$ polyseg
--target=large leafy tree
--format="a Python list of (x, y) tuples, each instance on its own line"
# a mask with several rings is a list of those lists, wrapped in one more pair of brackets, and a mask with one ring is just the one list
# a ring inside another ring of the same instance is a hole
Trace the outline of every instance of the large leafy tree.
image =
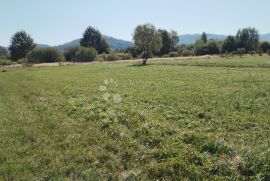
[(222, 45), (221, 51), (223, 52), (221, 53), (226, 53), (226, 52), (230, 53), (237, 50), (237, 43), (235, 37), (231, 36), (227, 36)]
[(254, 28), (246, 28), (242, 29), (241, 31), (241, 29), (237, 32), (236, 39), (238, 44), (238, 48), (245, 48), (246, 52), (253, 51), (257, 51), (259, 47), (259, 35), (258, 30), (257, 30)]
[(175, 51), (176, 49), (177, 44), (178, 46), (179, 41), (179, 37), (176, 31), (174, 31), (168, 32), (167, 30), (163, 30), (161, 29), (157, 31), (160, 33), (162, 40), (162, 46), (159, 52), (159, 55), (162, 55), (167, 54), (172, 51)]
[(108, 53), (109, 49), (109, 45), (108, 44), (104, 38), (101, 34), (100, 31), (90, 26), (84, 31), (83, 37), (80, 42), (80, 45), (83, 47), (92, 48), (96, 49), (98, 53)]
[(160, 55), (168, 54), (172, 49), (173, 42), (172, 41), (171, 36), (170, 38), (170, 33), (166, 30), (158, 30), (159, 34), (160, 33), (162, 41), (162, 46), (159, 52)]
[(20, 31), (16, 33), (15, 33), (12, 38), (11, 40), (11, 44), (9, 47), (11, 59), (15, 61), (22, 58), (25, 58), (28, 52), (29, 52), (33, 49), (34, 49), (36, 45), (35, 44), (33, 39), (24, 31)]
[(135, 46), (143, 51), (144, 57), (143, 64), (147, 64), (146, 63), (149, 57), (150, 53), (154, 52), (158, 52), (162, 46), (162, 39), (160, 34), (156, 29), (154, 25), (150, 24), (145, 24), (143, 25), (138, 25), (135, 30), (133, 37), (134, 42)]
[(172, 50), (170, 51), (175, 51), (177, 49), (177, 45), (178, 45), (180, 40), (179, 37), (178, 33), (175, 31), (173, 30), (170, 32), (170, 36), (172, 45)]

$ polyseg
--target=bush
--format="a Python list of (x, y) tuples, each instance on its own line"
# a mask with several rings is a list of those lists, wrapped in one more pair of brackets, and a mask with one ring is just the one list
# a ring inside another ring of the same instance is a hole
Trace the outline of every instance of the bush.
[(270, 50), (268, 50), (267, 54), (270, 56)]
[(28, 63), (46, 63), (57, 62), (65, 60), (65, 59), (62, 53), (56, 49), (54, 48), (38, 48), (33, 50), (27, 55), (27, 56)]
[(19, 64), (27, 64), (28, 62), (27, 58), (23, 58), (21, 59), (20, 59), (16, 62)]
[(170, 52), (169, 55), (169, 57), (178, 57), (178, 53), (176, 52)]
[(246, 51), (245, 48), (238, 48), (236, 52), (240, 57), (241, 59), (242, 55), (244, 55)]
[(74, 61), (76, 56), (76, 52), (81, 48), (78, 46), (74, 47), (72, 47), (66, 50), (65, 49), (64, 55), (66, 60), (69, 61)]
[(116, 54), (112, 53), (110, 54), (106, 54), (105, 59), (107, 61), (115, 61), (120, 59)]
[(10, 60), (4, 60), (0, 59), (0, 65), (2, 66), (6, 66), (11, 65), (14, 63)]
[(162, 58), (169, 58), (169, 55), (168, 54), (164, 54), (163, 56), (162, 54)]
[(75, 60), (78, 61), (86, 62), (87, 61), (94, 61), (96, 59), (97, 55), (97, 51), (93, 48), (88, 48), (80, 47), (78, 51), (76, 52), (75, 56)]
[(257, 54), (257, 52), (255, 51), (250, 51), (247, 53), (253, 56)]
[(121, 60), (129, 60), (133, 59), (133, 56), (129, 53), (118, 53), (116, 54), (120, 59)]
[(182, 53), (183, 58), (184, 57), (193, 56), (193, 52), (192, 52), (189, 50), (184, 50)]

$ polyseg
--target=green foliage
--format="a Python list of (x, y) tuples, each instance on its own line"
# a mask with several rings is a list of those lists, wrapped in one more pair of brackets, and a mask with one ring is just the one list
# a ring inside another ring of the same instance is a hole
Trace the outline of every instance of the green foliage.
[(132, 55), (132, 57), (136, 58), (140, 58), (140, 56), (142, 52), (143, 51), (135, 47), (131, 47), (126, 50), (126, 51)]
[(270, 50), (268, 50), (267, 53), (270, 57)]
[(240, 57), (240, 58), (246, 53), (246, 49), (244, 48), (238, 48), (236, 52)]
[(260, 45), (260, 51), (261, 49), (263, 53), (267, 53), (268, 50), (269, 52), (270, 48), (270, 43), (268, 42), (262, 42)]
[(98, 53), (108, 53), (109, 49), (109, 45), (108, 44), (104, 38), (98, 30), (90, 26), (84, 31), (83, 37), (80, 42), (80, 45), (83, 47), (89, 48), (93, 48), (97, 50)]
[(107, 54), (106, 53), (105, 58), (104, 60), (109, 61), (121, 60), (120, 59), (115, 53), (109, 53), (111, 54)]
[(85, 62), (90, 61), (94, 61), (96, 59), (97, 55), (97, 51), (93, 48), (86, 48), (82, 47), (76, 52), (75, 56), (75, 60), (78, 61)]
[(174, 51), (176, 51), (176, 47), (179, 42), (179, 37), (176, 31), (173, 31), (169, 32), (166, 30), (161, 30), (161, 29), (157, 31), (160, 33), (162, 41), (162, 46), (158, 53), (158, 54), (162, 56), (162, 55), (169, 54), (169, 52)]
[(11, 42), (11, 46), (10, 44), (9, 48), (11, 59), (15, 61), (22, 58), (25, 58), (28, 53), (35, 48), (34, 40), (24, 31), (22, 31), (15, 33), (12, 37)]
[(238, 44), (238, 48), (245, 48), (246, 52), (253, 51), (257, 51), (259, 47), (259, 35), (258, 30), (257, 30), (254, 28), (245, 28), (243, 29), (238, 31), (236, 35), (236, 39)]
[(29, 63), (46, 63), (57, 62), (64, 61), (65, 59), (62, 53), (58, 50), (54, 48), (37, 48), (33, 50), (27, 55), (28, 64)]
[(189, 50), (184, 50), (181, 55), (184, 57), (193, 56), (193, 52)]
[(150, 54), (154, 52), (158, 52), (162, 46), (162, 41), (160, 33), (156, 30), (155, 26), (151, 24), (146, 24), (142, 25), (138, 25), (135, 30), (133, 38), (135, 46), (139, 49), (142, 50), (144, 57), (145, 55), (143, 63), (144, 65), (148, 59)]
[(28, 62), (27, 58), (23, 58), (21, 59), (20, 59), (16, 62), (19, 64), (27, 64)]
[(208, 42), (208, 38), (206, 33), (204, 31), (201, 36), (201, 40), (206, 44)]
[(233, 53), (231, 52), (236, 51), (237, 47), (237, 42), (235, 38), (236, 37), (231, 36), (227, 36), (222, 45), (221, 50), (222, 53), (227, 53), (225, 52), (229, 53)]
[(179, 37), (178, 33), (176, 31), (172, 30), (170, 33), (170, 36), (172, 44), (172, 51), (176, 51), (177, 50), (177, 46), (178, 46), (180, 40)]
[(209, 142), (202, 145), (201, 150), (201, 152), (207, 152), (211, 154), (224, 155), (224, 154), (227, 155), (232, 156), (234, 153), (232, 149), (220, 143), (213, 142)]
[(219, 54), (220, 52), (219, 46), (218, 42), (217, 42), (213, 40), (208, 41), (206, 44), (205, 44), (203, 40), (198, 40), (195, 44), (195, 51), (194, 49), (195, 55), (208, 55)]
[(162, 41), (162, 46), (159, 51), (159, 55), (161, 55), (168, 54), (172, 49), (172, 40), (168, 31), (166, 30), (158, 30), (159, 34), (160, 33)]
[(256, 55), (258, 53), (255, 51), (249, 51), (248, 54), (250, 54), (252, 56)]
[(78, 46), (74, 46), (76, 47), (72, 47), (66, 50), (65, 49), (64, 55), (66, 60), (69, 61), (75, 61), (76, 53), (79, 49), (81, 47)]
[(0, 66), (8, 66), (13, 64), (14, 63), (10, 60), (4, 59), (0, 59)]
[(169, 57), (178, 57), (180, 55), (176, 52), (171, 52), (167, 55), (169, 55)]

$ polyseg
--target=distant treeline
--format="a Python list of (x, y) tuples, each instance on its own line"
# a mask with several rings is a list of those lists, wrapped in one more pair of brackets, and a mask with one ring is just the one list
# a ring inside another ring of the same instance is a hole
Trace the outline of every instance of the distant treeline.
[(16, 32), (12, 37), (10, 46), (8, 48), (0, 47), (0, 59), (9, 59), (22, 63), (37, 63), (46, 62), (69, 61), (92, 61), (97, 60), (104, 61), (123, 60), (137, 58), (143, 58), (145, 64), (149, 57), (150, 58), (154, 56), (159, 57), (195, 56), (208, 55), (222, 55), (227, 56), (237, 54), (241, 56), (246, 53), (253, 54), (261, 54), (266, 53), (270, 54), (270, 42), (260, 42), (258, 30), (248, 27), (249, 28), (240, 29), (235, 36), (227, 36), (225, 40), (221, 41), (208, 38), (206, 33), (202, 33), (201, 38), (191, 45), (179, 45), (179, 37), (176, 31), (170, 31), (163, 29), (156, 29), (154, 25), (150, 24), (146, 24), (142, 25), (138, 25), (133, 34), (134, 47), (130, 47), (125, 50), (112, 50), (109, 46), (106, 40), (102, 35), (99, 30), (90, 26), (86, 29), (80, 42), (80, 46), (69, 48), (63, 53), (54, 48), (37, 48), (36, 45), (30, 35), (23, 31)]

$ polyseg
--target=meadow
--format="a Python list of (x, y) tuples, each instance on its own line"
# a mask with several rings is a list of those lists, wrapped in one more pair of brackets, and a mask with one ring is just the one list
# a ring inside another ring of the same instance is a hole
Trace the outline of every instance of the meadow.
[(0, 180), (270, 180), (270, 152), (269, 148), (270, 134), (270, 56), (260, 56), (247, 56), (243, 58), (218, 58), (187, 60), (150, 60), (146, 66), (142, 66), (138, 63), (99, 64), (34, 68), (0, 68)]

